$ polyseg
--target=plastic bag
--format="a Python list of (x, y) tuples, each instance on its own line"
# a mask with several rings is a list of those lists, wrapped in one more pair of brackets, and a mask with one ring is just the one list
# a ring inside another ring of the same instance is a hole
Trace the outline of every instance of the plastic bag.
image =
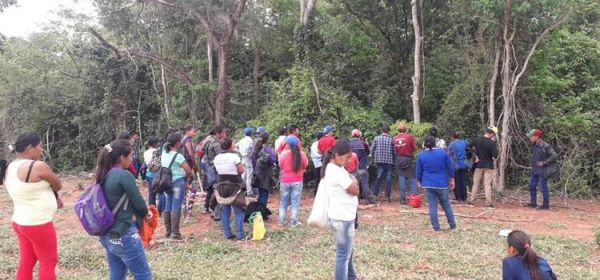
[(252, 240), (261, 240), (263, 239), (266, 232), (266, 231), (262, 215), (260, 212), (254, 212), (249, 219), (249, 221), (251, 221), (253, 225), (253, 229)]
[(312, 209), (307, 222), (309, 225), (313, 224), (323, 228), (329, 227), (328, 209), (329, 201), (326, 188), (327, 184), (326, 184), (324, 179), (320, 181), (318, 188), (317, 193), (314, 200)]

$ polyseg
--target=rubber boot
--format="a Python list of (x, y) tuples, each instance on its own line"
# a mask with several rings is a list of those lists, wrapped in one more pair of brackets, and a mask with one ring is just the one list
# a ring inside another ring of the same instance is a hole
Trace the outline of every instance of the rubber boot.
[(171, 217), (171, 212), (164, 212), (163, 215), (162, 215), (165, 227), (165, 238), (169, 238), (170, 237), (172, 232)]
[(172, 230), (172, 234), (171, 238), (176, 240), (180, 240), (183, 239), (183, 238), (180, 231), (181, 209), (176, 211), (172, 211), (171, 214)]

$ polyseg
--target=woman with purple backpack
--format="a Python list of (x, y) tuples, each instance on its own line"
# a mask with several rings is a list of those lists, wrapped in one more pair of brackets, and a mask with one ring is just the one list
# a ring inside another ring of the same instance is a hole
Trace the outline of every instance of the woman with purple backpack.
[[(125, 279), (128, 270), (132, 273), (135, 280), (152, 278), (150, 269), (138, 231), (136, 220), (151, 219), (151, 215), (131, 173), (127, 169), (132, 161), (132, 147), (128, 140), (115, 140), (101, 149), (97, 162), (95, 178), (96, 182), (102, 182), (104, 192), (108, 206), (112, 209), (118, 206), (114, 223), (104, 235), (100, 236), (100, 241), (106, 251), (109, 268), (109, 279)], [(122, 197), (126, 198), (123, 204)]]

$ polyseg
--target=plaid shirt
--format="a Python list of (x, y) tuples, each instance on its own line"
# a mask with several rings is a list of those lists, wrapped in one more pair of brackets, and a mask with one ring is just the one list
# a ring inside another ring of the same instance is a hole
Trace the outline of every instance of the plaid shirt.
[(392, 142), (392, 138), (387, 134), (382, 134), (375, 137), (372, 150), (372, 154), (374, 155), (375, 161), (377, 163), (394, 164), (394, 154)]

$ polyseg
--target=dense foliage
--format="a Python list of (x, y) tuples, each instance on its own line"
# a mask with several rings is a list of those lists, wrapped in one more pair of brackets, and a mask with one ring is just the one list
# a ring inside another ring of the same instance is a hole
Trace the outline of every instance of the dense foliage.
[[(299, 125), (305, 141), (311, 142), (313, 133), (327, 124), (334, 124), (337, 136), (346, 137), (353, 128), (360, 128), (368, 139), (374, 137), (382, 125), (396, 126), (399, 120), (412, 120), (411, 97), (414, 43), (410, 1), (329, 0), (318, 1), (307, 22), (301, 21), (300, 5), (294, 0), (268, 0), (248, 1), (237, 23), (227, 55), (223, 56), (210, 39), (216, 34), (225, 34), (231, 23), (227, 19), (240, 1), (202, 1), (201, 6), (185, 1), (145, 1), (96, 0), (99, 21), (68, 11), (61, 11), (63, 19), (26, 38), (0, 38), (0, 138), (3, 157), (7, 157), (6, 145), (21, 132), (32, 129), (43, 135), (48, 161), (61, 171), (90, 170), (99, 148), (123, 129), (141, 131), (142, 139), (152, 135), (161, 135), (167, 128), (192, 123), (205, 135), (213, 124), (220, 94), (218, 75), (220, 57), (228, 58), (225, 124), (235, 133), (247, 125), (264, 126), (273, 134), (280, 127), (291, 124)], [(511, 6), (510, 14), (517, 26), (514, 38), (514, 65), (521, 65), (533, 43), (552, 19), (544, 16), (568, 4), (579, 7), (565, 22), (547, 35), (537, 48), (518, 87), (507, 182), (512, 186), (524, 185), (529, 160), (528, 143), (524, 132), (537, 126), (546, 132), (546, 140), (557, 148), (563, 170), (560, 184), (551, 184), (554, 189), (577, 195), (597, 193), (600, 189), (600, 61), (600, 5), (592, 1), (553, 1), (535, 0)], [(457, 130), (469, 139), (480, 134), (487, 124), (490, 86), (498, 91), (493, 103), (498, 121), (502, 115), (501, 81), (491, 84), (496, 44), (501, 41), (502, 1), (423, 1), (420, 13), (424, 43), (421, 119), (425, 122), (415, 128), (439, 127), (444, 137)], [(216, 33), (208, 34), (197, 14), (204, 16)], [(87, 27), (92, 27), (113, 49), (93, 35)], [(1, 1), (0, 8), (7, 6), (15, 1)]]

